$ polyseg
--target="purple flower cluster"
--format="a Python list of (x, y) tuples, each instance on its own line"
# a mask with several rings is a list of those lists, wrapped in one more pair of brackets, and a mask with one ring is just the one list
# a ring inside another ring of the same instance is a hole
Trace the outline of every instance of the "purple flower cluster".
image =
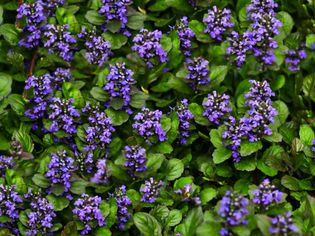
[(269, 229), (269, 233), (270, 231), (271, 235), (275, 235), (288, 236), (290, 232), (298, 232), (298, 228), (293, 224), (293, 221), (292, 216), (290, 212), (286, 212), (286, 213), (277, 216), (271, 219), (272, 226)]
[(234, 24), (231, 20), (231, 11), (225, 8), (221, 10), (217, 8), (219, 7), (215, 6), (213, 8), (208, 10), (208, 13), (204, 16), (203, 21), (206, 25), (204, 32), (209, 34), (213, 39), (220, 41), (222, 41), (222, 36), (228, 29), (233, 27), (235, 25)]
[(26, 19), (27, 25), (23, 27), (23, 33), (25, 34), (25, 38), (21, 39), (19, 43), (20, 46), (27, 48), (33, 48), (37, 46), (41, 42), (42, 24), (47, 18), (45, 14), (45, 9), (42, 1), (34, 1), (36, 2), (30, 4), (24, 3), (19, 6), (17, 10), (17, 19), (21, 19), (23, 17), (27, 18)]
[(125, 224), (131, 216), (131, 215), (128, 211), (128, 206), (132, 204), (132, 202), (128, 196), (126, 194), (126, 187), (125, 185), (121, 185), (116, 192), (116, 197), (115, 197), (117, 205), (117, 218), (119, 222), (119, 227), (120, 229), (124, 229), (125, 228)]
[(42, 0), (44, 5), (50, 10), (53, 10), (58, 7), (63, 5), (64, 4), (64, 0)]
[(280, 202), (282, 198), (283, 194), (282, 192), (276, 189), (275, 185), (271, 184), (270, 180), (268, 179), (264, 179), (257, 189), (255, 189), (252, 193), (254, 196), (252, 200), (253, 203), (257, 205), (258, 205), (265, 210), (268, 210), (269, 206), (274, 203), (276, 204)]
[(129, 145), (125, 146), (125, 153), (126, 161), (124, 165), (128, 170), (128, 172), (130, 176), (134, 176), (136, 172), (143, 172), (147, 170), (146, 161), (147, 159), (146, 154), (146, 150), (139, 145), (131, 146), (127, 146)]
[[(124, 108), (125, 107), (127, 107), (131, 99), (130, 93), (131, 91), (131, 84), (137, 83), (136, 82), (133, 78), (133, 74), (132, 70), (126, 68), (125, 63), (117, 63), (113, 65), (112, 64), (108, 66), (110, 66), (110, 71), (106, 78), (107, 82), (103, 88), (103, 90), (107, 91), (109, 94), (111, 100), (115, 98), (119, 98), (123, 99)], [(127, 109), (128, 112), (131, 113), (131, 110)]]
[(301, 70), (300, 69), (299, 65), (301, 61), (307, 57), (307, 55), (304, 49), (302, 48), (298, 50), (290, 50), (287, 52), (285, 62), (289, 70), (293, 72)]
[(144, 187), (140, 188), (140, 192), (143, 194), (140, 201), (142, 202), (149, 203), (154, 203), (159, 195), (160, 193), (160, 189), (163, 185), (163, 183), (160, 179), (160, 181), (156, 181), (151, 177), (150, 179), (145, 181), (145, 183)]
[(53, 54), (56, 53), (66, 61), (71, 61), (73, 58), (74, 51), (77, 49), (72, 45), (76, 43), (76, 39), (66, 30), (69, 28), (69, 25), (64, 25), (64, 26), (48, 24), (44, 26), (44, 48), (48, 48), (48, 52)]
[(74, 161), (71, 157), (67, 156), (67, 154), (65, 150), (57, 152), (57, 154), (53, 153), (51, 153), (51, 159), (48, 165), (48, 170), (45, 176), (50, 179), (53, 184), (62, 184), (64, 187), (64, 191), (66, 194), (69, 190), (71, 186), (71, 182), (70, 181), (72, 173), (75, 170)]
[(19, 211), (21, 207), (20, 205), (23, 201), (21, 197), (19, 196), (15, 190), (17, 186), (6, 186), (2, 184), (0, 184), (0, 217), (4, 217), (4, 216), (9, 218), (11, 222), (16, 220), (19, 216)]
[(248, 206), (249, 204), (249, 200), (242, 195), (232, 191), (227, 191), (221, 201), (221, 204), (218, 213), (225, 221), (223, 226), (220, 231), (220, 236), (230, 235), (230, 233), (229, 228), (235, 226), (248, 224), (248, 221), (246, 219), (246, 215), (249, 214)]
[(202, 105), (204, 106), (205, 110), (202, 115), (206, 117), (210, 120), (209, 121), (215, 124), (219, 124), (221, 117), (233, 110), (230, 106), (229, 98), (229, 96), (225, 94), (220, 95), (217, 91), (213, 91), (210, 95), (209, 93), (208, 96), (203, 102)]
[(86, 49), (85, 56), (88, 62), (91, 64), (102, 66), (108, 61), (110, 55), (112, 55), (111, 47), (109, 43), (110, 42), (105, 41), (102, 36), (97, 36), (95, 31), (87, 32), (86, 28), (83, 28), (81, 32), (81, 33), (78, 34), (78, 37), (84, 40)]
[(74, 101), (74, 99), (63, 99), (56, 97), (52, 97), (50, 103), (48, 112), (48, 116), (52, 121), (52, 123), (49, 129), (49, 132), (56, 132), (60, 130), (61, 130), (70, 135), (76, 133), (76, 118), (80, 117), (80, 113), (77, 111), (73, 105), (71, 105)]
[(81, 172), (87, 171), (85, 172), (90, 173), (92, 172), (93, 164), (93, 152), (91, 151), (85, 151), (81, 152), (76, 149), (74, 152), (75, 159), (77, 166), (78, 170)]
[(196, 57), (194, 58), (187, 58), (186, 63), (187, 69), (188, 71), (187, 80), (192, 83), (193, 90), (194, 89), (196, 89), (198, 85), (202, 85), (207, 84), (210, 82), (210, 76), (209, 78), (210, 73), (209, 68), (209, 62), (205, 59), (201, 57)]
[(247, 8), (248, 19), (251, 21), (251, 26), (245, 33), (241, 35), (236, 32), (232, 32), (232, 38), (229, 39), (231, 45), (227, 50), (227, 54), (236, 56), (234, 61), (237, 65), (239, 67), (244, 63), (247, 55), (247, 52), (252, 51), (253, 55), (258, 59), (265, 65), (272, 65), (276, 58), (274, 54), (274, 51), (278, 46), (277, 42), (272, 38), (276, 35), (279, 35), (279, 28), (282, 27), (282, 23), (276, 18), (276, 14), (274, 10), (278, 5), (272, 0), (252, 0), (250, 5)]
[(176, 110), (179, 121), (179, 126), (178, 130), (179, 140), (180, 144), (186, 144), (187, 140), (187, 139), (189, 136), (190, 122), (194, 117), (194, 116), (188, 109), (188, 100), (186, 99), (184, 99), (177, 105)]
[(29, 199), (31, 201), (30, 203), (30, 207), (31, 207), (30, 211), (26, 213), (28, 218), (28, 228), (29, 228), (26, 232), (26, 236), (39, 235), (37, 234), (43, 235), (47, 235), (49, 231), (53, 226), (53, 220), (56, 216), (55, 212), (54, 212), (52, 204), (48, 202), (47, 198), (43, 198), (38, 194), (31, 193), (30, 189), (28, 193), (24, 195), (25, 199)]
[(41, 76), (29, 76), (26, 82), (25, 86), (25, 90), (33, 89), (33, 97), (29, 101), (32, 107), (26, 111), (25, 114), (28, 117), (32, 119), (38, 119), (44, 116), (48, 105), (50, 101), (49, 97), (53, 92), (55, 90), (60, 90), (63, 82), (69, 81), (72, 77), (69, 69), (57, 68), (52, 75), (47, 73)]
[(9, 156), (0, 155), (0, 177), (4, 176), (6, 171), (6, 170), (12, 168), (14, 165), (13, 157)]
[(247, 135), (250, 130), (250, 128), (248, 124), (247, 118), (244, 117), (239, 120), (232, 116), (230, 116), (227, 122), (225, 122), (227, 129), (222, 134), (222, 138), (225, 140), (230, 140), (229, 144), (224, 141), (225, 146), (226, 145), (230, 147), (232, 151), (233, 162), (239, 162), (240, 160), (240, 155), (239, 150), (238, 150), (241, 144), (242, 139)]
[(192, 186), (193, 185), (187, 184), (182, 188), (177, 190), (176, 189), (175, 193), (180, 195), (182, 197), (182, 201), (187, 202), (192, 202), (197, 205), (200, 205), (201, 203), (201, 201), (199, 197), (193, 197), (195, 191)]
[(253, 80), (248, 81), (252, 84), (249, 92), (245, 96), (246, 101), (244, 105), (251, 109), (248, 112), (249, 117), (248, 122), (250, 126), (250, 131), (248, 134), (249, 141), (252, 142), (258, 141), (264, 135), (271, 135), (272, 131), (268, 125), (274, 122), (274, 118), (278, 113), (276, 109), (272, 107), (272, 102), (271, 98), (275, 95), (272, 91), (267, 81), (260, 82)]
[(98, 184), (107, 184), (109, 181), (109, 175), (106, 163), (106, 159), (99, 159), (96, 166), (97, 168), (97, 170), (94, 175), (91, 179), (91, 182)]
[(229, 122), (226, 122), (227, 130), (222, 133), (222, 137), (226, 140), (230, 140), (230, 143), (224, 143), (232, 149), (232, 156), (235, 162), (240, 161), (240, 155), (238, 150), (241, 144), (243, 138), (247, 137), (250, 142), (254, 142), (260, 140), (262, 136), (267, 135), (271, 135), (272, 131), (269, 127), (270, 124), (274, 122), (274, 118), (278, 113), (276, 109), (272, 107), (272, 102), (271, 97), (275, 95), (270, 88), (269, 84), (265, 81), (261, 82), (250, 80), (250, 82), (252, 85), (249, 92), (245, 96), (246, 101), (244, 105), (250, 109), (245, 116), (238, 121), (233, 116), (229, 117)]
[(272, 65), (276, 58), (274, 54), (273, 50), (277, 48), (278, 46), (277, 42), (272, 38), (276, 35), (279, 35), (279, 28), (282, 27), (282, 23), (276, 18), (276, 14), (274, 10), (278, 5), (272, 0), (252, 0), (250, 5), (247, 8), (248, 17), (252, 21), (251, 28), (255, 44), (252, 49), (254, 56), (259, 58), (265, 65)]
[(133, 39), (134, 44), (131, 49), (139, 54), (140, 57), (143, 58), (149, 68), (152, 68), (155, 64), (151, 62), (151, 59), (159, 58), (159, 61), (162, 62), (162, 63), (168, 61), (167, 54), (163, 49), (160, 43), (160, 41), (162, 37), (162, 33), (160, 30), (156, 30), (152, 32), (151, 32), (146, 29), (141, 29), (139, 34), (136, 35)]
[(138, 134), (146, 139), (147, 142), (150, 142), (149, 138), (155, 136), (156, 134), (160, 142), (167, 141), (166, 132), (162, 129), (160, 121), (162, 117), (162, 112), (158, 110), (152, 111), (151, 111), (147, 108), (143, 107), (141, 111), (137, 114), (136, 114), (134, 118), (135, 122), (133, 123), (132, 128), (137, 130)]
[(89, 233), (92, 229), (92, 225), (96, 225), (101, 226), (106, 225), (104, 216), (101, 213), (99, 207), (102, 201), (101, 197), (96, 196), (92, 197), (86, 194), (82, 194), (81, 197), (74, 202), (75, 207), (72, 212), (75, 214), (84, 225), (84, 229), (80, 233), (84, 235), (89, 234)]
[(227, 49), (227, 55), (232, 56), (234, 57), (233, 61), (239, 68), (245, 62), (247, 54), (252, 48), (255, 43), (253, 36), (251, 32), (247, 31), (242, 34), (239, 33), (235, 31), (232, 31), (231, 36), (228, 40), (230, 44), (230, 45)]
[(88, 103), (81, 111), (88, 114), (88, 119), (89, 125), (86, 130), (86, 140), (88, 144), (84, 149), (87, 151), (92, 150), (96, 150), (94, 149), (99, 148), (103, 149), (111, 142), (112, 138), (112, 134), (115, 130), (112, 125), (112, 120), (108, 117), (107, 116), (105, 112), (101, 112), (99, 107), (98, 106), (92, 107)]
[[(130, 33), (126, 30), (125, 30), (127, 22), (128, 22), (127, 13), (127, 6), (131, 4), (133, 2), (130, 0), (102, 0), (102, 5), (98, 13), (104, 16), (106, 20), (104, 21), (107, 23), (114, 21), (118, 21), (120, 24), (120, 30), (123, 30), (123, 32), (126, 36), (130, 36)], [(106, 25), (102, 28), (106, 29)]]
[(193, 31), (188, 27), (188, 20), (187, 16), (185, 16), (180, 19), (180, 20), (176, 25), (174, 28), (177, 32), (180, 42), (180, 47), (183, 54), (188, 57), (191, 56), (191, 39), (195, 37), (195, 35)]

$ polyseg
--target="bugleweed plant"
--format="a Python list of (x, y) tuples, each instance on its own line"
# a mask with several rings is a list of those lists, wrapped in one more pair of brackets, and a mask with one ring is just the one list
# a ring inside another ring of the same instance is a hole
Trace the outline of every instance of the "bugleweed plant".
[(30, 0), (1, 0), (0, 5), (0, 236), (40, 236), (44, 235), (69, 236), (85, 235), (98, 236), (122, 235), (129, 236), (258, 236), (315, 235), (315, 0), (309, 0)]

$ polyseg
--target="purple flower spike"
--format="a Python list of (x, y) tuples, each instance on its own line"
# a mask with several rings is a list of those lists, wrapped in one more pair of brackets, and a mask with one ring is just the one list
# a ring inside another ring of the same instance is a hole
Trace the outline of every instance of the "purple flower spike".
[(5, 175), (5, 171), (8, 169), (12, 168), (14, 166), (14, 162), (13, 157), (9, 156), (0, 155), (0, 177), (3, 177)]
[(305, 59), (307, 56), (307, 55), (304, 49), (301, 49), (297, 50), (289, 50), (286, 56), (285, 62), (287, 66), (290, 71), (295, 72), (300, 70), (300, 64), (301, 60)]
[(204, 16), (203, 21), (206, 25), (206, 30), (205, 28), (204, 32), (209, 34), (212, 38), (216, 40), (221, 41), (223, 40), (222, 36), (228, 29), (233, 27), (235, 25), (234, 24), (231, 20), (231, 11), (225, 8), (221, 10), (217, 8), (219, 7), (215, 6), (213, 8), (208, 10), (208, 13)]
[(96, 196), (92, 197), (86, 194), (82, 194), (80, 199), (76, 200), (74, 204), (75, 208), (72, 210), (73, 214), (77, 216), (82, 223), (84, 224), (84, 229), (80, 231), (82, 232), (80, 233), (84, 235), (89, 234), (92, 229), (92, 225), (96, 225), (101, 226), (106, 225), (104, 216), (101, 213), (99, 207), (102, 201), (101, 197)]
[(132, 216), (128, 211), (128, 206), (132, 204), (132, 202), (128, 196), (126, 194), (126, 187), (125, 185), (121, 185), (116, 192), (116, 197), (115, 197), (117, 205), (117, 218), (119, 222), (118, 225), (120, 229), (124, 229), (125, 228), (125, 224), (127, 223), (129, 218)]
[(14, 222), (15, 220), (19, 218), (19, 212), (21, 208), (21, 204), (23, 201), (21, 197), (19, 196), (15, 190), (17, 186), (6, 186), (2, 184), (0, 184), (0, 217), (2, 216), (6, 216), (10, 218), (9, 222)]
[(269, 229), (269, 233), (270, 231), (271, 235), (281, 235), (285, 236), (289, 235), (290, 232), (298, 232), (298, 228), (293, 224), (293, 221), (291, 212), (288, 212), (281, 215), (279, 215), (271, 219), (272, 226)]
[(198, 85), (202, 85), (207, 84), (210, 82), (209, 74), (210, 76), (209, 66), (209, 62), (205, 59), (201, 57), (196, 57), (192, 59), (188, 58), (186, 61), (186, 64), (188, 72), (187, 79), (190, 83), (191, 82), (193, 90), (194, 89), (196, 89)]
[(147, 170), (146, 161), (147, 159), (146, 154), (146, 150), (139, 145), (134, 145), (136, 146), (125, 146), (125, 153), (126, 161), (124, 165), (128, 170), (128, 172), (130, 176), (134, 176), (136, 172), (143, 172)]
[(255, 196), (254, 197), (252, 200), (254, 204), (258, 205), (265, 210), (268, 210), (270, 205), (274, 203), (276, 204), (280, 202), (282, 198), (283, 194), (282, 192), (276, 189), (275, 185), (271, 184), (270, 180), (268, 179), (264, 179), (257, 189), (256, 189), (251, 193)]
[(187, 16), (185, 16), (180, 19), (180, 21), (174, 26), (176, 27), (170, 27), (175, 30), (176, 30), (180, 41), (180, 48), (184, 55), (188, 57), (191, 56), (191, 39), (195, 37), (195, 35), (193, 31), (188, 27), (188, 20)]
[(215, 124), (219, 124), (220, 120), (220, 118), (233, 109), (230, 107), (229, 96), (225, 94), (220, 95), (215, 91), (213, 91), (212, 94), (208, 94), (208, 98), (203, 101), (202, 105), (204, 106), (205, 110), (203, 114), (203, 116), (208, 117), (209, 121)]
[(137, 130), (138, 134), (146, 139), (146, 140), (149, 144), (150, 142), (149, 138), (156, 136), (157, 136), (160, 142), (167, 141), (166, 132), (162, 129), (160, 121), (162, 117), (162, 112), (158, 110), (152, 111), (151, 111), (147, 108), (143, 107), (141, 111), (137, 114), (136, 114), (134, 118), (135, 122), (133, 123), (132, 128)]
[(231, 235), (230, 232), (230, 228), (234, 226), (242, 225), (246, 225), (249, 223), (246, 219), (246, 217), (249, 213), (248, 207), (249, 203), (249, 200), (242, 195), (241, 195), (236, 192), (231, 191), (227, 191), (221, 201), (221, 204), (218, 213), (225, 221), (223, 226), (220, 231), (220, 235), (225, 236)]
[(189, 136), (190, 122), (194, 117), (194, 116), (188, 109), (188, 101), (187, 99), (183, 99), (176, 108), (177, 116), (178, 114), (179, 124), (179, 140), (180, 144), (186, 144), (187, 140), (187, 139)]
[(99, 159), (96, 166), (97, 168), (97, 170), (93, 177), (91, 178), (91, 182), (98, 184), (106, 184), (110, 181), (109, 180), (110, 175), (109, 175), (106, 163), (106, 159)]
[(158, 58), (161, 63), (168, 61), (167, 54), (163, 49), (160, 43), (160, 41), (162, 37), (162, 32), (158, 30), (153, 31), (151, 32), (146, 29), (141, 29), (139, 34), (136, 35), (133, 39), (134, 45), (132, 46), (132, 50), (138, 53), (140, 57), (144, 60), (149, 68), (150, 68), (154, 67), (154, 63), (151, 62), (151, 58), (152, 59)]
[(140, 192), (143, 194), (141, 200), (140, 200), (141, 202), (150, 203), (154, 203), (159, 195), (160, 193), (160, 189), (163, 185), (163, 183), (160, 179), (160, 181), (156, 181), (151, 177), (150, 179), (145, 181), (145, 184), (143, 188), (140, 188)]

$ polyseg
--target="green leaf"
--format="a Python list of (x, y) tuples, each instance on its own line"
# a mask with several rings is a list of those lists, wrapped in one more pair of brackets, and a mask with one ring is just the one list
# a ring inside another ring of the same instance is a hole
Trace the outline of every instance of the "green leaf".
[(21, 116), (24, 115), (25, 109), (24, 110), (25, 103), (21, 95), (17, 94), (10, 94), (8, 97), (8, 101), (11, 107), (17, 114)]
[(257, 163), (257, 168), (261, 171), (268, 176), (274, 177), (273, 176), (277, 175), (278, 171), (278, 170), (275, 169), (266, 165), (263, 160), (259, 160)]
[(273, 91), (275, 91), (281, 89), (285, 84), (285, 77), (284, 75), (280, 75), (278, 76), (270, 82), (270, 85)]
[(251, 171), (255, 170), (257, 165), (257, 161), (254, 159), (248, 157), (246, 158), (242, 158), (239, 162), (235, 163), (234, 164), (234, 165), (237, 170), (244, 171)]
[(28, 226), (29, 225), (28, 222), (28, 217), (26, 212), (25, 211), (21, 211), (19, 215), (19, 220), (24, 226)]
[(315, 73), (314, 73), (307, 75), (303, 80), (303, 84), (302, 89), (304, 94), (309, 97), (312, 101), (315, 101)]
[(210, 73), (211, 84), (212, 83), (214, 83), (218, 85), (222, 82), (224, 81), (225, 77), (226, 76), (228, 71), (228, 67), (224, 65), (217, 65), (219, 66), (213, 65), (215, 66), (211, 66)]
[(215, 149), (212, 155), (213, 159), (213, 162), (216, 164), (222, 163), (223, 162), (231, 157), (232, 153), (232, 151), (231, 150), (226, 148), (223, 145), (222, 147)]
[(128, 38), (125, 36), (121, 34), (114, 34), (109, 32), (105, 32), (104, 35), (105, 40), (109, 42), (111, 46), (111, 50), (112, 48), (113, 50), (121, 48), (122, 46), (126, 44)]
[(105, 20), (105, 17), (99, 14), (98, 13), (98, 12), (94, 10), (90, 10), (86, 12), (85, 17), (89, 23), (96, 25), (100, 25), (104, 24)]
[(168, 154), (172, 153), (173, 149), (172, 145), (167, 142), (162, 142), (164, 143), (160, 143), (153, 147), (155, 148), (153, 148), (154, 152), (155, 152), (163, 154)]
[(148, 8), (151, 11), (162, 11), (166, 10), (169, 6), (167, 5), (165, 0), (156, 0), (158, 1), (154, 1), (156, 2)]
[(177, 210), (178, 209), (174, 209), (170, 211), (167, 218), (166, 217), (165, 223), (167, 227), (172, 227), (177, 225), (181, 222), (182, 218), (182, 215), (181, 211)]
[(111, 236), (112, 234), (110, 230), (107, 226), (103, 226), (105, 227), (101, 227), (97, 229), (96, 228), (95, 235), (96, 236)]
[(204, 235), (213, 236), (219, 236), (220, 234), (221, 224), (219, 224), (216, 222), (204, 222), (204, 223), (200, 225), (197, 229), (196, 235), (199, 236), (206, 236)]
[(185, 12), (192, 10), (191, 6), (189, 5), (187, 1), (183, 0), (165, 0), (166, 5), (170, 7), (172, 7), (178, 10)]
[[(17, 45), (19, 41), (18, 34), (17, 30), (16, 29), (14, 24), (4, 24), (0, 25), (0, 35), (2, 35), (7, 42), (13, 46)], [(1, 89), (1, 85), (0, 87)]]
[(172, 159), (168, 161), (165, 171), (166, 175), (166, 179), (170, 181), (174, 180), (180, 177), (184, 170), (184, 165), (181, 160), (174, 158), (172, 158)]
[(263, 234), (264, 236), (268, 236), (270, 235), (269, 230), (269, 229), (271, 225), (271, 223), (269, 219), (266, 215), (262, 215), (258, 214), (256, 216), (257, 221), (257, 225), (260, 230)]
[(11, 76), (5, 73), (0, 72), (0, 100), (1, 102), (2, 98), (10, 94), (11, 92), (12, 79)]
[(211, 188), (206, 188), (202, 190), (200, 194), (200, 199), (203, 205), (204, 205), (210, 201), (214, 198), (216, 197), (217, 193), (215, 189)]
[(256, 152), (262, 148), (263, 147), (261, 141), (253, 142), (246, 141), (241, 143), (240, 152), (241, 156), (243, 157), (251, 155), (251, 154)]
[(175, 181), (174, 185), (173, 189), (174, 187), (174, 190), (180, 189), (184, 187), (187, 184), (192, 184), (193, 182), (193, 181), (192, 177), (181, 177), (181, 178)]
[(215, 146), (213, 147), (220, 148), (224, 147), (222, 143), (222, 130), (216, 129), (212, 129), (210, 132), (210, 139), (211, 143)]
[(14, 139), (15, 139), (20, 142), (22, 146), (24, 151), (31, 153), (32, 152), (34, 148), (34, 144), (33, 144), (31, 136), (26, 132), (28, 131), (18, 130), (20, 131), (15, 131), (13, 134)]
[(107, 109), (105, 112), (112, 121), (113, 125), (115, 126), (119, 126), (126, 122), (129, 118), (129, 114), (127, 112), (114, 110), (112, 109)]
[(137, 30), (141, 30), (139, 29), (143, 28), (145, 19), (146, 19), (146, 15), (144, 15), (140, 13), (137, 13), (131, 16), (129, 16), (127, 25), (130, 29)]
[(288, 189), (293, 191), (297, 191), (301, 190), (299, 184), (299, 180), (291, 176), (286, 175), (281, 178), (281, 184)]
[(98, 87), (93, 87), (90, 92), (90, 93), (92, 96), (94, 98), (99, 101), (106, 102), (108, 99), (108, 95), (102, 88)]
[(139, 213), (135, 213), (133, 219), (136, 226), (143, 235), (148, 236), (161, 236), (161, 227), (157, 220), (154, 217), (147, 213), (143, 212), (137, 212)]
[(306, 45), (308, 48), (312, 48), (313, 45), (315, 45), (315, 34), (310, 34), (306, 36)]
[(63, 197), (58, 197), (51, 195), (47, 195), (46, 197), (49, 202), (53, 205), (55, 211), (61, 211), (67, 207), (68, 207), (68, 206), (70, 202), (67, 198)]
[(36, 174), (32, 177), (32, 181), (38, 186), (44, 188), (46, 188), (50, 186), (50, 182), (44, 175), (40, 174)]
[(11, 146), (11, 142), (6, 138), (5, 137), (1, 132), (0, 134), (0, 150), (9, 150)]
[(62, 232), (61, 231), (61, 236), (77, 236), (77, 230), (76, 223), (74, 221), (70, 221), (70, 222), (66, 224)]
[(301, 125), (300, 127), (299, 134), (301, 142), (305, 145), (312, 145), (312, 142), (314, 138), (315, 137), (314, 132), (310, 126), (308, 125)]
[(281, 39), (284, 39), (290, 34), (292, 29), (294, 25), (294, 22), (290, 14), (289, 14), (286, 12), (282, 11), (277, 13), (277, 17), (283, 24), (283, 26), (279, 28), (280, 34), (278, 37)]
[(0, 4), (0, 26), (2, 24), (3, 20), (3, 8)]
[(190, 236), (195, 235), (196, 231), (198, 227), (203, 221), (203, 215), (202, 208), (200, 207), (196, 208), (195, 208), (189, 211), (188, 214), (183, 223), (183, 226), (181, 232), (180, 232), (182, 236)]
[(153, 173), (157, 171), (161, 166), (165, 158), (163, 154), (155, 153), (149, 153), (147, 157), (147, 172), (149, 173)]
[(79, 181), (74, 181), (71, 185), (70, 191), (75, 194), (80, 195), (86, 192), (86, 187), (88, 184), (88, 183), (82, 180), (77, 180)]
[(172, 49), (172, 42), (171, 38), (166, 36), (166, 35), (163, 34), (162, 39), (161, 37), (160, 43), (165, 52), (169, 53), (168, 52)]
[(189, 22), (189, 27), (195, 34), (197, 40), (204, 43), (208, 43), (211, 42), (211, 37), (207, 34), (204, 33), (205, 28), (204, 24), (196, 20), (191, 20), (193, 21)]

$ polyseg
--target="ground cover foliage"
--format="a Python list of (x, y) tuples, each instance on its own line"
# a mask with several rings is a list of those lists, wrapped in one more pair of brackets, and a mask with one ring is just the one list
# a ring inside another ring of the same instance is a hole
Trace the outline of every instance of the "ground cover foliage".
[(315, 235), (315, 199), (314, 195), (315, 155), (315, 106), (315, 31), (315, 4), (314, 0), (129, 0), (69, 0), (13, 1), (1, 0), (0, 6), (0, 235), (60, 235), (64, 236), (87, 235), (174, 235), (178, 236), (229, 235), (253, 236), (286, 235)]

